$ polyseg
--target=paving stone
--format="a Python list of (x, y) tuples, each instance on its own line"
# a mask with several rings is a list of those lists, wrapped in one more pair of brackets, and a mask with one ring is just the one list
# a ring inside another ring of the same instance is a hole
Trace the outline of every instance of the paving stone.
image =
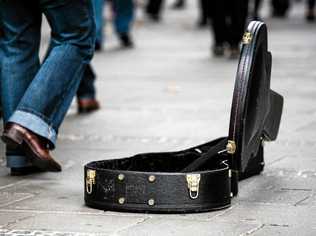
[(14, 204), (18, 202), (26, 200), (31, 198), (35, 196), (34, 195), (29, 193), (23, 193), (13, 192), (9, 192), (1, 191), (0, 194), (0, 208), (3, 207), (8, 206), (6, 205)]
[(125, 236), (123, 235), (134, 236), (141, 236), (150, 235), (155, 236), (164, 235), (168, 236), (175, 235), (180, 235), (187, 236), (194, 235), (198, 236), (211, 234), (214, 235), (239, 235), (254, 228), (258, 227), (258, 224), (248, 223), (240, 223), (236, 224), (227, 222), (217, 222), (205, 221), (201, 222), (197, 220), (193, 221), (181, 220), (168, 220), (168, 221), (161, 219), (152, 219), (144, 222), (144, 223), (128, 228), (116, 233), (116, 235)]
[[(44, 212), (34, 211), (14, 212), (15, 220), (11, 219), (1, 223), (3, 224), (5, 229), (14, 231), (9, 233), (28, 231), (32, 232), (39, 231), (44, 231), (48, 235), (54, 235), (57, 233), (72, 233), (75, 235), (87, 234), (108, 235), (120, 230), (134, 225), (144, 221), (145, 216), (125, 216), (105, 215), (102, 213), (97, 213), (93, 214), (83, 213), (59, 212), (52, 212), (48, 211)], [(7, 214), (13, 213), (9, 211), (7, 213), (3, 212), (0, 212), (0, 217), (4, 217)], [(31, 212), (31, 216), (27, 214)]]

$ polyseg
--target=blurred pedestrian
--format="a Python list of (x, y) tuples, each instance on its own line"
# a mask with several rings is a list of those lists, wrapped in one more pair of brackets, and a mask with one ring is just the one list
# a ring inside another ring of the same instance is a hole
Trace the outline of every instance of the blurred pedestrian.
[(314, 7), (315, 9), (315, 3), (316, 1), (314, 0), (307, 0), (307, 8), (305, 17), (307, 22), (313, 22), (315, 19), (315, 12)]
[(145, 11), (149, 19), (150, 19), (156, 22), (159, 22), (161, 18), (161, 14), (164, 2), (164, 0), (148, 0)]
[[(59, 0), (52, 1), (42, 0), (31, 0), (27, 1), (12, 0), (8, 1), (0, 1), (0, 23), (3, 28), (4, 36), (1, 40), (0, 50), (1, 58), (1, 78), (2, 98), (4, 117), (4, 128), (2, 139), (7, 145), (7, 164), (11, 169), (11, 175), (25, 174), (39, 170), (44, 171), (61, 171), (61, 165), (50, 155), (50, 150), (55, 148), (58, 130), (76, 92), (85, 69), (93, 55), (95, 39), (95, 26), (93, 12), (93, 7), (90, 1), (79, 1), (71, 0), (67, 1)], [(41, 34), (42, 13), (46, 16), (52, 31), (51, 47), (50, 52), (42, 64), (40, 66), (39, 53)]]
[(199, 3), (199, 15), (198, 26), (200, 27), (204, 27), (208, 25), (210, 19), (211, 13), (211, 2), (208, 0), (200, 0)]
[[(110, 3), (114, 18), (114, 23), (115, 29), (119, 37), (122, 47), (127, 48), (133, 47), (133, 42), (130, 35), (131, 26), (134, 16), (134, 8), (132, 0), (108, 0), (107, 2)], [(96, 93), (95, 82), (96, 76), (93, 70), (91, 65), (88, 65), (85, 71), (77, 92), (77, 98), (78, 114), (89, 113), (99, 109), (100, 105), (96, 98)], [(95, 48), (97, 51), (102, 49), (104, 39), (103, 30), (104, 21), (103, 16), (104, 5), (107, 1), (101, 0), (93, 0), (94, 7), (95, 11), (96, 31), (96, 41)]]
[(288, 10), (290, 7), (290, 0), (271, 0), (272, 12), (272, 16), (275, 17), (282, 18), (286, 17)]
[(253, 0), (253, 6), (251, 16), (252, 14), (251, 19), (254, 20), (260, 20), (260, 16), (259, 11), (261, 7), (262, 3), (262, 0)]
[[(111, 0), (112, 2), (111, 8), (113, 13), (114, 19), (113, 21), (117, 35), (118, 34), (122, 47), (129, 48), (133, 46), (133, 42), (131, 38), (130, 32), (132, 23), (134, 18), (134, 7), (133, 0)], [(110, 2), (110, 0), (92, 0), (94, 5), (96, 21), (96, 32), (97, 30), (96, 39), (96, 43), (95, 47), (96, 51), (102, 50), (102, 44), (104, 39), (103, 34), (103, 29), (104, 21), (103, 16), (104, 4)]]
[(172, 8), (175, 9), (181, 9), (185, 8), (186, 4), (186, 0), (177, 0), (173, 3)]
[(78, 112), (79, 114), (88, 113), (98, 110), (100, 107), (100, 105), (96, 98), (96, 93), (95, 82), (96, 76), (94, 71), (93, 70), (91, 65), (89, 64), (86, 68), (84, 74), (77, 91), (77, 102)]
[[(202, 28), (208, 25), (209, 21), (210, 13), (210, 1), (208, 0), (199, 0), (199, 17), (197, 25)], [(184, 9), (186, 5), (187, 1), (185, 0), (176, 0), (172, 6), (173, 9)]]
[(233, 1), (225, 0), (213, 0), (211, 6), (212, 23), (212, 27), (214, 38), (214, 44), (212, 49), (214, 56), (224, 56), (225, 46), (228, 45), (228, 49), (230, 58), (237, 58), (239, 54), (239, 44), (242, 38), (246, 22), (248, 11), (248, 0), (237, 0)]

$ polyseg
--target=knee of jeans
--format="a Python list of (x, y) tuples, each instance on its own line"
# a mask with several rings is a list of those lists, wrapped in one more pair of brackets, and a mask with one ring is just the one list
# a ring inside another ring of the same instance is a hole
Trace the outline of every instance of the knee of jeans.
[(91, 60), (93, 56), (94, 52), (95, 43), (95, 39), (94, 38), (90, 38), (87, 40), (85, 40), (85, 42), (80, 44), (72, 43), (66, 43), (65, 46), (71, 51), (72, 51), (80, 57), (83, 62), (83, 63), (88, 64)]
[(95, 42), (92, 42), (94, 43), (90, 45), (89, 48), (86, 48), (83, 53), (84, 53), (84, 63), (89, 64), (89, 63), (91, 60), (94, 54), (94, 52)]
[(89, 63), (93, 56), (95, 48), (96, 34), (95, 24), (94, 26), (87, 35), (85, 41), (85, 46), (81, 48), (82, 51), (84, 55), (84, 61), (87, 63)]

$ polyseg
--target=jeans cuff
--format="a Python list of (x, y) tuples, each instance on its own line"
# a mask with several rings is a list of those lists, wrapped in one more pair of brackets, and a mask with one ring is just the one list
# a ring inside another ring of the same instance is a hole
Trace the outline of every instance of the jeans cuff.
[(57, 135), (56, 131), (41, 118), (34, 114), (27, 112), (18, 110), (13, 113), (8, 122), (13, 122), (18, 124), (45, 138), (49, 141), (49, 145), (50, 149), (54, 149), (57, 137)]

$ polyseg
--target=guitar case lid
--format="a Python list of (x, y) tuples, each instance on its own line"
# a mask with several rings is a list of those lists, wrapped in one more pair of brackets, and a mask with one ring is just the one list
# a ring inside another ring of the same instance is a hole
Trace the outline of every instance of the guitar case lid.
[(272, 141), (276, 139), (278, 133), (281, 117), (283, 105), (283, 97), (270, 89), (270, 81), (272, 58), (271, 54), (267, 49), (267, 30), (266, 25), (262, 22), (256, 21), (252, 21), (249, 25), (242, 39), (242, 48), (237, 71), (236, 76), (232, 105), (227, 148), (228, 153), (232, 154), (231, 168), (241, 173), (245, 171), (250, 160), (256, 156), (263, 141)]

